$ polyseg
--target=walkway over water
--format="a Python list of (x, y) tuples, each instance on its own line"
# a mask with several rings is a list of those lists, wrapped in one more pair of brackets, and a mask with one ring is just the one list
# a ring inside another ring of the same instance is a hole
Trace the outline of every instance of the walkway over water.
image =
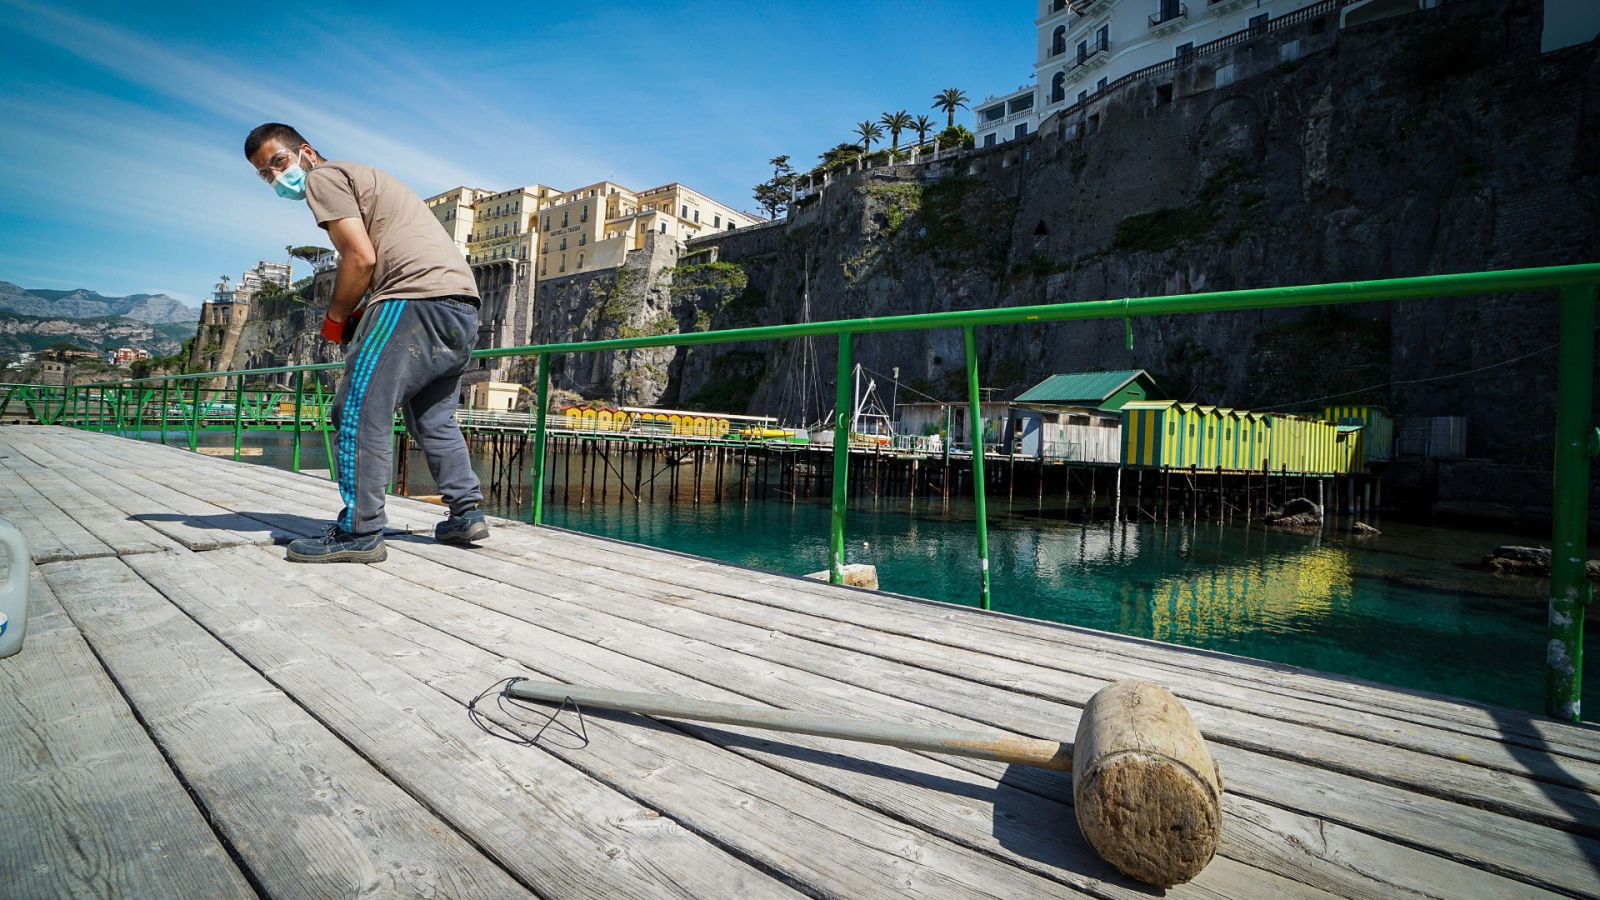
[[(373, 892), (451, 896), (1149, 896), (1094, 856), (1076, 829), (1067, 774), (796, 736), (590, 712), (587, 747), (554, 728), (531, 748), (495, 740), (470, 724), (464, 705), (495, 681), (512, 675), (925, 724), (998, 727), (1039, 738), (1071, 738), (1083, 703), (1110, 679), (1150, 678), (1171, 688), (1192, 711), (1224, 773), (1222, 853), (1195, 882), (1170, 890), (1170, 897), (1593, 895), (1600, 892), (1600, 731), (1523, 713), (1133, 638), (762, 573), (587, 536), (505, 522), (476, 550), (436, 546), (428, 535), (440, 508), (394, 498), (395, 535), (386, 562), (369, 567), (290, 565), (275, 542), (318, 531), (340, 504), (329, 481), (63, 427), (0, 427), (0, 513), (24, 530), (38, 562), (28, 637), (21, 655), (0, 661), (0, 863), (8, 896), (343, 896)], [(494, 712), (531, 738), (537, 722)]]

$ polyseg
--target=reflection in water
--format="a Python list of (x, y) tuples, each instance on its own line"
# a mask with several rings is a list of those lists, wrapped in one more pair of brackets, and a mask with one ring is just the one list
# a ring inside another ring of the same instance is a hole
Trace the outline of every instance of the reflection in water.
[[(1489, 548), (1530, 538), (1387, 522), (1382, 537), (1355, 540), (1333, 525), (1320, 537), (1211, 525), (1192, 527), (1086, 525), (1064, 521), (1058, 508), (990, 501), (991, 579), (996, 610), (1280, 662), (1536, 711), (1541, 709), (1545, 623), (1544, 581), (1487, 573), (1476, 562)], [(825, 569), (829, 514), (826, 500), (635, 504), (614, 487), (606, 505), (546, 504), (550, 524), (719, 559), (763, 570), (800, 574)], [(937, 600), (974, 604), (979, 587), (972, 506), (896, 500), (856, 500), (847, 518), (848, 561), (876, 564), (885, 589)], [(287, 436), (251, 434), (249, 443), (269, 446), (262, 463), (287, 467)], [(411, 465), (414, 492), (431, 493), (420, 455)], [(320, 445), (308, 441), (307, 466), (320, 461)], [(232, 436), (211, 434), (206, 443), (228, 444)], [(1585, 688), (1594, 697), (1600, 681), (1591, 674)], [(501, 515), (525, 515), (525, 509), (499, 509)], [(550, 469), (559, 477), (564, 468), (558, 456)]]

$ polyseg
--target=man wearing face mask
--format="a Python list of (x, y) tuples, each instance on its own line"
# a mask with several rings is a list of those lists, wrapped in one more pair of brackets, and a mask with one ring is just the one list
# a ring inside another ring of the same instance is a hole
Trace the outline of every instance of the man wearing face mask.
[(417, 194), (385, 172), (359, 163), (324, 160), (294, 128), (272, 122), (255, 128), (245, 140), (244, 155), (280, 197), (307, 203), (318, 225), (326, 230), (341, 256), (332, 298), (320, 334), (345, 347), (345, 371), (335, 397), (333, 417), (337, 432), (337, 479), (345, 508), (320, 537), (296, 540), (289, 545), (288, 559), (301, 562), (377, 562), (387, 558), (383, 539), (385, 491), (390, 480), (393, 412), (401, 406), (409, 433), (421, 449), (451, 515), (434, 529), (437, 540), (465, 544), (487, 538), (488, 526), (479, 508), (483, 494), (455, 416), (460, 378), (476, 340), (478, 298), (474, 279), (460, 252)]

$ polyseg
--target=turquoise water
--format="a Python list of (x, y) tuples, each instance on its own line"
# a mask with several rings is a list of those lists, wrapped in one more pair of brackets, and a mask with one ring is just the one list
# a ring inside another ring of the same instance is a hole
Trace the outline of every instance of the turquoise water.
[[(1349, 536), (1341, 523), (1331, 523), (1323, 535), (1278, 534), (1237, 526), (1121, 526), (1068, 522), (1055, 510), (1001, 500), (990, 505), (992, 607), (1000, 611), (1291, 664), (1534, 711), (1542, 710), (1546, 583), (1542, 580), (1493, 574), (1477, 566), (1483, 555), (1501, 543), (1538, 543), (1539, 538), (1375, 520), (1384, 533), (1367, 539)], [(700, 555), (762, 570), (798, 574), (826, 569), (829, 513), (826, 499), (667, 503), (664, 488), (653, 503), (619, 502), (615, 482), (605, 503), (564, 502), (559, 484), (568, 467), (555, 455), (550, 465), (558, 496), (546, 505), (546, 522), (575, 530)], [(978, 572), (971, 504), (857, 499), (847, 518), (847, 561), (876, 565), (885, 590), (956, 603), (977, 604)], [(286, 435), (248, 434), (246, 444), (269, 447), (259, 462), (287, 466)], [(411, 492), (431, 493), (421, 456), (411, 462)], [(497, 514), (526, 516), (525, 500), (490, 503)], [(306, 466), (322, 465), (320, 444), (306, 443)], [(1590, 668), (1584, 695), (1600, 698), (1600, 681)], [(204, 443), (231, 446), (231, 438), (209, 433)], [(487, 477), (488, 459), (475, 461)]]

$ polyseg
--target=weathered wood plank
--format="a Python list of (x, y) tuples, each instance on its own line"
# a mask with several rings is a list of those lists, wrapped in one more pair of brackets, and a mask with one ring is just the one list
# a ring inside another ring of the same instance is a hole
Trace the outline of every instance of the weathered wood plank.
[[(752, 586), (724, 572), (701, 569), (685, 572), (664, 561), (651, 568), (651, 578), (677, 589), (692, 588), (779, 608), (775, 616), (795, 622), (792, 633), (824, 641), (841, 632), (858, 636), (857, 648), (892, 646), (928, 650), (924, 641), (942, 641), (936, 664), (970, 650), (986, 657), (956, 675), (1006, 686), (1087, 686), (1118, 678), (1149, 678), (1171, 684), (1175, 693), (1191, 705), (1203, 730), (1257, 749), (1264, 748), (1236, 735), (1268, 735), (1307, 761), (1457, 799), (1469, 803), (1501, 802), (1519, 815), (1592, 835), (1600, 834), (1600, 802), (1562, 793), (1569, 789), (1587, 792), (1600, 788), (1600, 766), (1475, 737), (1396, 727), (1379, 717), (1344, 712), (1317, 716), (1316, 708), (1265, 709), (1258, 694), (1225, 683), (1179, 680), (1121, 656), (1076, 654), (1072, 659), (1053, 657), (1021, 635), (975, 637), (952, 621), (919, 621), (911, 628), (889, 611), (852, 605), (847, 614), (856, 623), (836, 621), (843, 612), (835, 600), (773, 587)], [(589, 581), (633, 577), (626, 562), (608, 566), (602, 556), (561, 566), (561, 571)], [(1539, 779), (1550, 786), (1494, 778), (1480, 768)], [(525, 554), (520, 558), (534, 566), (544, 565), (544, 554)], [(1345, 737), (1374, 742), (1377, 746), (1346, 745)], [(1433, 763), (1422, 763), (1413, 753), (1435, 756)], [(1302, 724), (1315, 716), (1316, 728)]]
[[(17, 526), (29, 541), (30, 552), (35, 563), (71, 558), (115, 555), (115, 551), (85, 529), (29, 484), (29, 475), (0, 477), (0, 514)], [(12, 426), (0, 429), (0, 455), (7, 467), (17, 466), (16, 471), (28, 471), (34, 464), (6, 441), (6, 433)], [(31, 470), (42, 475), (48, 473), (42, 466)]]
[[(516, 747), (479, 732), (468, 721), (462, 704), (411, 678), (388, 661), (327, 630), (316, 618), (324, 603), (304, 590), (286, 591), (286, 578), (250, 579), (214, 561), (245, 553), (272, 554), (268, 548), (231, 548), (180, 558), (175, 555), (141, 555), (125, 559), (142, 577), (350, 744), (388, 776), (528, 884), (547, 896), (700, 896), (708, 894), (791, 895), (782, 885), (671, 821), (540, 750)], [(322, 567), (297, 567), (278, 563), (283, 573)]]
[[(552, 742), (548, 749), (674, 818), (824, 893), (851, 897), (884, 892), (1029, 896), (1075, 894), (1067, 885), (1053, 885), (1015, 871), (981, 853), (973, 853), (861, 809), (838, 790), (822, 791), (653, 723), (589, 717), (590, 745), (573, 751)], [(299, 589), (330, 601), (317, 608), (316, 621), (335, 635), (360, 634), (363, 646), (464, 702), (508, 672), (506, 659), (447, 632), (483, 612), (398, 579), (385, 579), (375, 593), (407, 595), (413, 617), (392, 612), (351, 589), (370, 580), (333, 579), (317, 567), (295, 567), (286, 575)], [(611, 665), (643, 669), (633, 660), (524, 626), (507, 641), (534, 640), (527, 653), (547, 658), (547, 666), (599, 672)], [(230, 552), (236, 567), (257, 574), (282, 571), (283, 564), (260, 553)], [(1118, 877), (1073, 834), (1084, 864), (1106, 877)], [(1114, 896), (1144, 896), (1144, 890), (1130, 891), (1101, 883)], [(1298, 893), (1295, 884), (1282, 882), (1279, 897)], [(946, 795), (931, 793), (934, 803), (949, 803)], [(1269, 882), (1282, 881), (1261, 871), (1254, 873)], [(487, 624), (488, 631), (505, 631), (501, 624)], [(575, 646), (583, 656), (562, 654)]]
[(29, 630), (22, 652), (0, 661), (0, 827), (0, 869), (4, 869), (4, 895), (15, 897), (183, 897), (206, 898), (254, 896), (253, 890), (56, 601), (43, 576), (34, 573)]
[(41, 571), (208, 813), (266, 892), (274, 896), (327, 897), (386, 895), (465, 897), (531, 896), (526, 889), (368, 763), (117, 559), (48, 564)]
[[(1600, 727), (1591, 724), (1575, 725), (1516, 710), (1314, 671), (1287, 664), (1245, 658), (1216, 651), (1172, 645), (1145, 639), (893, 594), (850, 591), (851, 603), (893, 610), (908, 622), (955, 621), (974, 634), (1022, 635), (1059, 645), (1047, 657), (1062, 657), (1089, 650), (1130, 657), (1147, 665), (1205, 674), (1208, 678), (1235, 681), (1265, 691), (1314, 701), (1325, 706), (1380, 714), (1433, 728), (1525, 742), (1528, 746), (1600, 760)], [(735, 572), (752, 584), (781, 586), (787, 591), (823, 597), (838, 597), (838, 588), (775, 573), (753, 573), (712, 560), (644, 547), (556, 528), (539, 529), (539, 539), (586, 548), (589, 553), (609, 553), (643, 559), (640, 554), (665, 553), (691, 571)], [(506, 535), (513, 540), (529, 540), (527, 530)]]
[[(1429, 727), (1496, 738), (1525, 739), (1528, 745), (1600, 761), (1600, 726), (1559, 722), (1522, 711), (1313, 671), (1296, 666), (1150, 640), (889, 593), (849, 591), (849, 603), (891, 609), (908, 621), (953, 620), (975, 633), (1018, 634), (1061, 645), (1047, 655), (1053, 658), (1090, 650), (1131, 657), (1146, 664), (1181, 671), (1204, 673), (1209, 678), (1231, 681), (1332, 707), (1375, 713)], [(782, 574), (753, 572), (701, 557), (640, 546), (563, 529), (547, 528), (512, 531), (506, 540), (581, 547), (588, 553), (607, 553), (641, 559), (650, 554), (664, 554), (691, 571), (719, 571), (737, 574), (751, 584), (782, 586), (785, 591), (839, 598), (838, 588)]]
[[(1521, 824), (1509, 828), (1500, 815), (1284, 759), (1216, 745), (1212, 751), (1222, 763), (1230, 792), (1383, 836), (1473, 865), (1507, 872), (1539, 884), (1596, 889), (1600, 882), (1588, 868), (1554, 865), (1577, 845), (1600, 857), (1600, 844), (1552, 829)], [(863, 653), (810, 642), (783, 654), (770, 648), (780, 634), (805, 635), (781, 623), (772, 607), (746, 603), (754, 632), (726, 646), (763, 658), (778, 660), (874, 691), (891, 691), (989, 726), (1020, 730), (1033, 737), (1058, 737), (1075, 729), (1080, 705), (1097, 688), (1086, 684), (1065, 701), (1039, 697), (1025, 684), (998, 705), (993, 692), (939, 674), (946, 648), (936, 647), (925, 657), (907, 656), (913, 675), (908, 681), (895, 662), (884, 662), (885, 647), (871, 643)], [(673, 611), (653, 621), (661, 629), (721, 643), (717, 628), (702, 619), (686, 622), (683, 616), (704, 602), (719, 613), (738, 602), (675, 586), (668, 594), (644, 584), (588, 581), (582, 565), (568, 558), (557, 562), (564, 576), (526, 570), (531, 560), (488, 562), (500, 554), (491, 548), (470, 553), (418, 544), (406, 550), (466, 571), (487, 571), (507, 580), (502, 585), (480, 585), (460, 595), (484, 605), (498, 605), (513, 583), (544, 598), (531, 605), (552, 628), (565, 628), (570, 609), (550, 610), (556, 597), (609, 610), (621, 617), (637, 618), (650, 600)], [(1019, 783), (1036, 785), (1040, 779), (1023, 769), (1009, 776)], [(953, 760), (952, 764), (972, 769), (974, 761)], [(437, 582), (442, 590), (455, 591), (448, 583)], [(596, 629), (609, 637), (614, 629)], [(1441, 822), (1457, 826), (1442, 830)]]
[[(885, 696), (785, 666), (773, 666), (698, 640), (675, 640), (636, 623), (419, 560), (405, 551), (377, 567), (433, 591), (420, 594), (366, 578), (340, 587), (513, 659), (548, 678), (634, 690), (654, 690), (709, 700), (769, 703), (778, 707), (956, 727), (972, 727), (975, 722), (916, 706), (914, 693)], [(731, 728), (680, 724), (680, 728), (957, 841), (986, 850), (1024, 867), (1092, 872), (1098, 869), (1064, 853), (1080, 841), (1070, 809), (1069, 778), (1040, 772), (1038, 778), (1059, 780), (1061, 791), (1048, 799), (1015, 785), (1003, 766), (976, 779), (951, 758), (927, 758), (893, 749)], [(1268, 871), (1351, 897), (1538, 895), (1536, 890), (1349, 830), (1231, 795), (1226, 798), (1224, 854), (1192, 884), (1173, 890), (1174, 898), (1206, 890), (1222, 896), (1287, 894)], [(1068, 881), (1095, 892), (1115, 892), (1115, 885)], [(638, 597), (612, 593), (619, 607), (639, 606)], [(821, 666), (830, 667), (838, 661), (811, 650)], [(1315, 845), (1295, 839), (1313, 833), (1323, 835)], [(547, 628), (571, 635), (566, 641), (544, 632)]]
[(77, 464), (76, 480), (131, 520), (142, 523), (193, 551), (203, 551), (236, 544), (265, 543), (288, 538), (288, 533), (189, 496), (144, 478), (135, 465), (125, 465), (105, 474), (97, 470), (97, 463), (77, 448), (54, 442), (47, 449), (54, 459)]
[(179, 543), (140, 523), (130, 521), (98, 493), (85, 489), (75, 475), (54, 471), (19, 471), (14, 457), (0, 458), (0, 473), (10, 472), (19, 478), (26, 477), (27, 484), (84, 529), (120, 555), (133, 553), (162, 552), (181, 548)]

